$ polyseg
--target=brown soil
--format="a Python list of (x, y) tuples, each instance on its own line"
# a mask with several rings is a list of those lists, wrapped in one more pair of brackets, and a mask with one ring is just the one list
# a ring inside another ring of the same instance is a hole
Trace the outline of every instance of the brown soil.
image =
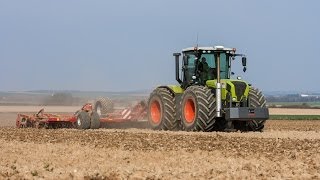
[(97, 179), (258, 179), (272, 178), (277, 179), (320, 179), (320, 121), (280, 121), (272, 120), (268, 121), (264, 132), (236, 133), (211, 132), (213, 133), (173, 132), (154, 131), (147, 129), (109, 129), (87, 130), (65, 129), (17, 129), (13, 127), (15, 117), (15, 113), (0, 113), (0, 153), (0, 179)]

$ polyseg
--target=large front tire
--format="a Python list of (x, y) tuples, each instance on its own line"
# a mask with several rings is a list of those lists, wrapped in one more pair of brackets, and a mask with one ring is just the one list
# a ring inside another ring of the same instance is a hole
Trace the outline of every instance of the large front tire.
[(216, 103), (214, 95), (208, 87), (202, 86), (190, 86), (184, 93), (182, 97), (181, 108), (181, 120), (183, 129), (187, 131), (212, 131), (215, 121)]
[(150, 97), (148, 103), (148, 113), (147, 115), (149, 123), (152, 129), (159, 130), (174, 130), (178, 129), (179, 125), (179, 121), (176, 118), (176, 114), (175, 95), (171, 91), (166, 88), (156, 88), (150, 95)]
[[(253, 108), (260, 107), (266, 107), (266, 101), (264, 96), (260, 90), (256, 88), (252, 87), (250, 87), (248, 101), (249, 107), (255, 107)], [(238, 122), (235, 124), (235, 128), (242, 131), (262, 131), (264, 127), (266, 120), (252, 119), (252, 120), (245, 122)]]

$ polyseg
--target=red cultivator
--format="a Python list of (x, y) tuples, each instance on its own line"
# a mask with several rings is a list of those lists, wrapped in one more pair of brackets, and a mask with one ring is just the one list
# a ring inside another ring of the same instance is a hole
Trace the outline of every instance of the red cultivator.
[(127, 107), (129, 108), (115, 110), (112, 112), (104, 114), (100, 114), (100, 121), (103, 122), (118, 122), (139, 121), (145, 119), (146, 117), (147, 112), (145, 111), (147, 110), (146, 103), (143, 101), (139, 102), (139, 103), (132, 107)]
[[(88, 123), (90, 127), (90, 121), (92, 121), (94, 125), (95, 123), (93, 122), (98, 121), (100, 127), (100, 123), (99, 116), (91, 110), (93, 109), (91, 104), (85, 104), (81, 109), (73, 114), (67, 115), (60, 115), (56, 114), (44, 113), (44, 109), (42, 109), (35, 114), (21, 114), (19, 113), (16, 120), (16, 127), (21, 128), (26, 128), (30, 127), (37, 128), (76, 128), (82, 129), (87, 126)], [(86, 122), (88, 121), (89, 123)]]
[[(142, 101), (136, 105), (132, 107), (127, 108), (118, 110), (113, 110), (113, 103), (110, 109), (111, 104), (103, 103), (110, 100), (107, 99), (101, 99), (95, 102), (95, 107), (93, 108), (92, 104), (88, 103), (84, 105), (81, 109), (73, 114), (67, 115), (61, 115), (45, 113), (43, 108), (35, 114), (18, 114), (16, 121), (16, 128), (26, 128), (30, 127), (37, 128), (66, 128), (89, 129), (98, 129), (102, 123), (115, 122), (129, 122), (143, 120), (146, 116), (146, 104)], [(108, 112), (106, 114), (106, 108)]]
[[(70, 127), (75, 120), (76, 118), (73, 116), (64, 116), (52, 114), (48, 114), (38, 115), (38, 113), (36, 114), (18, 114), (18, 116), (16, 120), (16, 127), (21, 128), (33, 127), (35, 128), (46, 127), (46, 128), (53, 127), (51, 128), (58, 127)], [(39, 112), (43, 110), (43, 109), (39, 111)]]

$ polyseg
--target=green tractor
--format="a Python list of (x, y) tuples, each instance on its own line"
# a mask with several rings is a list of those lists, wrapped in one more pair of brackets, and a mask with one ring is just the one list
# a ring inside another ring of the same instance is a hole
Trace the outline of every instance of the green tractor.
[[(266, 99), (260, 91), (238, 77), (237, 79), (231, 79), (231, 75), (235, 75), (231, 70), (231, 61), (238, 56), (242, 57), (243, 72), (246, 72), (246, 57), (242, 54), (236, 54), (236, 48), (226, 48), (222, 46), (215, 46), (213, 47), (194, 47), (183, 49), (182, 54), (182, 63), (180, 60), (181, 53), (174, 53), (175, 59), (176, 79), (180, 85), (160, 86), (153, 90), (149, 97), (148, 106), (148, 120), (152, 129), (161, 130), (209, 131), (262, 131), (264, 127), (265, 122), (269, 117), (269, 112), (266, 106)], [(182, 64), (181, 76), (180, 73), (180, 64)]]

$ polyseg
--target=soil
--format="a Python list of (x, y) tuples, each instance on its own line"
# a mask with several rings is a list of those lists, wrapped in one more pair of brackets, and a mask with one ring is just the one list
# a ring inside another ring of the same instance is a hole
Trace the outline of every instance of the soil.
[(58, 129), (20, 129), (14, 128), (16, 113), (3, 111), (0, 115), (0, 179), (129, 179), (258, 179), (320, 179), (320, 121), (282, 121), (272, 120), (266, 122), (265, 132), (254, 132), (246, 133), (236, 132), (232, 133), (216, 132), (205, 133), (201, 132), (187, 132), (177, 131), (173, 132), (161, 131), (154, 131), (147, 129), (125, 127), (121, 125), (94, 130)]

